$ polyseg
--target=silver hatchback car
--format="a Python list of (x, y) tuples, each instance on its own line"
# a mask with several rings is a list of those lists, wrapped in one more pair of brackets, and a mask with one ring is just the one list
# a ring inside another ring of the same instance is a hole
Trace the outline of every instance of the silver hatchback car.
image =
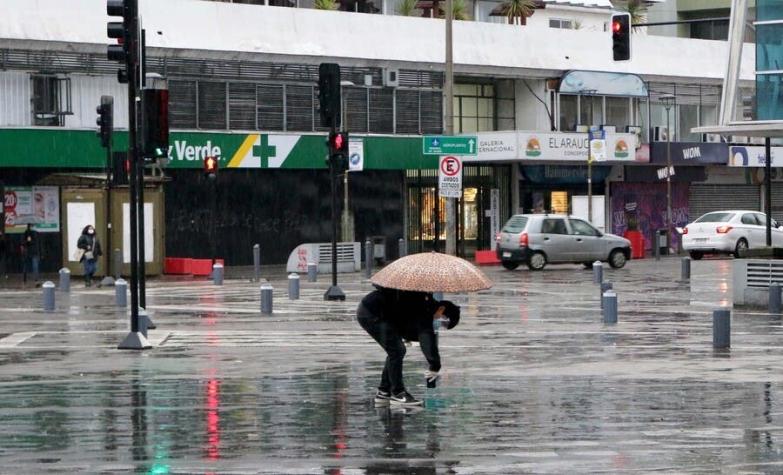
[(514, 270), (523, 262), (532, 270), (542, 270), (548, 262), (566, 263), (570, 262), (581, 263), (588, 267), (596, 260), (607, 261), (613, 268), (622, 268), (631, 255), (630, 241), (619, 236), (602, 233), (585, 220), (564, 215), (524, 214), (511, 217), (497, 237), (497, 255), (506, 269)]

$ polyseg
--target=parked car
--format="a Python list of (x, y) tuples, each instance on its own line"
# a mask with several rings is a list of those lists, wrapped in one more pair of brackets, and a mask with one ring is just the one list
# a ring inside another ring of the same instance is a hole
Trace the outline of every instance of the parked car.
[[(766, 247), (766, 214), (756, 211), (744, 210), (710, 211), (686, 226), (682, 231), (682, 241), (683, 249), (689, 252), (692, 259), (697, 260), (702, 258), (706, 253), (719, 253), (732, 254), (737, 258), (744, 249)], [(772, 219), (772, 243), (775, 247), (783, 246), (783, 230), (776, 221)]]
[(585, 220), (563, 215), (538, 214), (524, 214), (511, 217), (497, 236), (497, 255), (505, 269), (514, 270), (523, 262), (532, 270), (542, 270), (548, 262), (559, 263), (571, 262), (584, 264), (589, 267), (595, 260), (608, 261), (613, 268), (622, 268), (631, 256), (630, 241), (616, 235), (602, 233)]

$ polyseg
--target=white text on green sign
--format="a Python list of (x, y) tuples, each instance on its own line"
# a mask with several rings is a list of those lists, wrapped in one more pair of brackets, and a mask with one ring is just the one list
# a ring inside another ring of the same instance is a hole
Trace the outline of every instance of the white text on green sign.
[(477, 136), (425, 136), (423, 139), (423, 154), (428, 155), (475, 155), (477, 152)]

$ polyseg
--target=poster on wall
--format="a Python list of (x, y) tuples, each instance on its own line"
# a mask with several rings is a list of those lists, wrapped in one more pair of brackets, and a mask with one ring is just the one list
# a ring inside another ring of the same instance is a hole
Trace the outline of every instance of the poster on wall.
[[(650, 184), (646, 183), (614, 183), (611, 190), (611, 219), (612, 233), (622, 237), (627, 230), (634, 230), (642, 233), (645, 243), (645, 249), (652, 250), (653, 236), (657, 229), (666, 229), (667, 213), (667, 196), (665, 183)], [(673, 227), (683, 227), (689, 223), (688, 183), (672, 183), (672, 215)], [(679, 248), (680, 235), (674, 232), (672, 242), (675, 248)]]
[(60, 232), (59, 187), (22, 187), (6, 186), (4, 200), (5, 222), (5, 231), (9, 233), (23, 233), (28, 223), (32, 223), (38, 232)]
[(94, 225), (96, 221), (95, 203), (91, 202), (69, 202), (66, 206), (67, 234), (67, 244), (68, 242), (67, 255), (69, 261), (78, 261), (81, 255), (77, 253), (78, 249), (77, 244), (83, 230), (87, 225)]
[[(154, 253), (155, 249), (154, 242), (154, 203), (145, 202), (144, 207), (144, 253), (145, 262), (154, 262)], [(123, 263), (130, 263), (130, 210), (129, 203), (123, 203)]]

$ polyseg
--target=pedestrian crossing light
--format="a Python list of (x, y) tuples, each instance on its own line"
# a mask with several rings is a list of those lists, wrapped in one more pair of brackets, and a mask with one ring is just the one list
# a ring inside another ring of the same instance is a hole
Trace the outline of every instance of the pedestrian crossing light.
[(614, 61), (625, 61), (630, 60), (631, 51), (631, 47), (630, 43), (631, 39), (631, 17), (629, 13), (612, 14), (611, 20), (613, 57)]
[(208, 179), (215, 180), (218, 169), (218, 159), (212, 156), (208, 156), (204, 158), (203, 166), (205, 175)]
[(341, 172), (348, 169), (349, 146), (349, 137), (347, 132), (333, 132), (329, 134), (327, 142), (329, 150), (329, 158), (336, 168), (336, 171)]

